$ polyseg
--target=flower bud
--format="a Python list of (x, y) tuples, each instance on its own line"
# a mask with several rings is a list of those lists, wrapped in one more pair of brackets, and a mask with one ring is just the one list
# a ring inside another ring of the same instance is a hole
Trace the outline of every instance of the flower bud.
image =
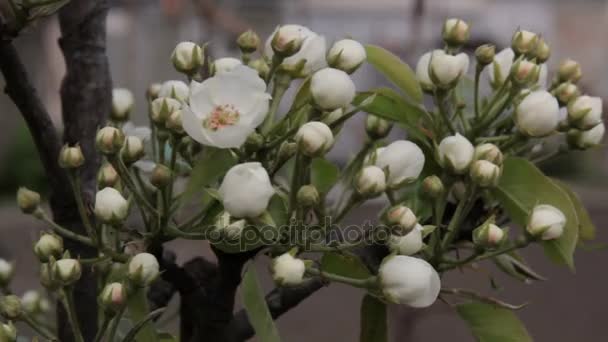
[(238, 218), (254, 218), (260, 216), (265, 212), (269, 202), (275, 191), (271, 183), (270, 178), (265, 168), (258, 162), (249, 162), (234, 165), (226, 174), (218, 190), (225, 209), (232, 216)]
[(171, 60), (176, 70), (185, 74), (191, 75), (197, 72), (201, 67), (204, 63), (204, 56), (202, 48), (198, 45), (192, 42), (187, 41), (178, 43), (173, 52), (171, 56)]
[(557, 100), (549, 92), (542, 90), (534, 91), (525, 96), (523, 100), (516, 106), (515, 115), (514, 119), (520, 132), (528, 136), (535, 137), (543, 137), (548, 135), (555, 131), (559, 123), (559, 106)]
[(530, 214), (526, 228), (527, 232), (534, 237), (539, 237), (543, 240), (551, 240), (559, 238), (563, 233), (566, 222), (566, 218), (562, 211), (553, 206), (544, 204), (534, 206), (531, 214)]
[(107, 187), (97, 192), (95, 201), (94, 212), (97, 219), (104, 223), (113, 224), (120, 223), (128, 216), (129, 208), (128, 202), (117, 189)]
[(168, 118), (165, 123), (166, 128), (172, 132), (174, 134), (180, 136), (184, 135), (185, 133), (183, 126), (182, 117), (182, 112), (181, 110), (177, 110), (170, 114)]
[(409, 141), (403, 140), (397, 140), (385, 147), (376, 149), (376, 158), (375, 165), (386, 171), (387, 175), (387, 186), (394, 189), (400, 187), (405, 184), (415, 181), (419, 176), (424, 166), (425, 160), (424, 154), (420, 148), (415, 144)]
[(73, 285), (81, 276), (81, 266), (79, 261), (75, 259), (62, 259), (56, 261), (52, 266), (52, 274), (53, 278), (59, 282), (64, 286)]
[(9, 262), (4, 259), (0, 259), (0, 287), (6, 287), (11, 281), (13, 277), (15, 269), (13, 263)]
[(591, 129), (586, 131), (582, 131), (575, 129), (568, 132), (568, 142), (570, 146), (579, 149), (586, 149), (594, 147), (599, 146), (602, 140), (605, 133), (605, 128), (604, 123), (600, 123)]
[(16, 320), (20, 318), (22, 314), (22, 308), (21, 301), (19, 297), (15, 295), (8, 295), (0, 298), (0, 311), (5, 318), (11, 320)]
[(146, 253), (139, 253), (134, 257), (130, 260), (128, 267), (128, 277), (135, 285), (140, 286), (145, 286), (149, 285), (156, 279), (159, 274), (159, 265), (157, 259), (152, 254)]
[(496, 185), (502, 173), (502, 169), (498, 166), (486, 160), (478, 160), (472, 163), (470, 170), (470, 176), (472, 181), (476, 184), (481, 187), (492, 187)]
[(391, 235), (388, 242), (388, 246), (391, 251), (397, 253), (401, 255), (412, 255), (418, 253), (424, 246), (422, 235), (422, 226), (416, 223), (410, 232), (402, 236), (398, 235)]
[(165, 122), (172, 113), (177, 110), (181, 109), (181, 103), (177, 100), (172, 98), (164, 97), (159, 97), (152, 101), (151, 106), (151, 118), (154, 123), (165, 126), (164, 125)]
[(416, 308), (423, 308), (432, 305), (438, 297), (441, 286), (441, 282), (438, 274), (429, 263), (424, 260), (413, 257), (401, 255), (389, 256), (384, 259), (378, 271), (378, 276), (381, 290), (386, 299), (397, 304), (404, 304)]
[(129, 89), (123, 88), (114, 88), (112, 91), (112, 106), (110, 116), (111, 119), (116, 122), (123, 122), (128, 121), (135, 102), (133, 94)]
[(238, 240), (242, 235), (244, 229), (246, 228), (247, 222), (245, 219), (235, 220), (237, 221), (230, 222), (230, 214), (224, 211), (224, 214), (220, 216), (217, 226), (220, 230), (223, 236), (229, 240)]
[(519, 29), (513, 36), (511, 46), (516, 55), (524, 55), (529, 54), (534, 52), (537, 46), (538, 41), (538, 37), (535, 33), (528, 31)]
[(230, 57), (223, 57), (225, 58), (220, 58), (215, 60), (213, 64), (213, 74), (216, 75), (223, 73), (227, 73), (232, 71), (238, 66), (242, 65), (242, 61), (238, 59)]
[(30, 190), (24, 187), (20, 187), (17, 192), (17, 203), (22, 212), (26, 214), (33, 214), (39, 207), (41, 200), (40, 194), (36, 192)]
[(455, 200), (457, 202), (461, 202), (465, 200), (465, 198), (467, 190), (467, 186), (462, 181), (458, 181), (454, 183), (453, 184), (450, 190), (451, 199)]
[(504, 158), (502, 153), (499, 148), (495, 145), (491, 143), (485, 143), (479, 145), (475, 147), (474, 156), (474, 160), (485, 160), (490, 162), (496, 165), (501, 166), (503, 163)]
[(124, 145), (125, 138), (124, 133), (120, 130), (113, 127), (107, 126), (98, 131), (96, 138), (96, 145), (99, 151), (107, 155), (112, 155), (118, 153)]
[(311, 121), (301, 126), (298, 130), (295, 137), (296, 142), (301, 153), (306, 156), (313, 157), (321, 156), (328, 152), (331, 147), (333, 146), (334, 140), (333, 134), (330, 128), (324, 123), (317, 121)]
[(538, 42), (533, 57), (536, 58), (536, 62), (539, 64), (543, 64), (544, 63), (549, 59), (551, 54), (551, 50), (549, 46), (543, 38), (541, 37)]
[(374, 140), (384, 139), (390, 132), (393, 126), (392, 122), (386, 120), (374, 115), (367, 115), (365, 126), (366, 131), (369, 137)]
[(72, 147), (67, 144), (61, 148), (59, 155), (59, 159), (58, 163), (61, 168), (72, 169), (78, 168), (84, 164), (85, 160), (84, 156), (80, 147), (78, 144)]
[(442, 167), (446, 168), (452, 172), (458, 174), (464, 174), (468, 169), (474, 157), (474, 147), (465, 137), (457, 133), (456, 135), (445, 137), (440, 143), (438, 150), (439, 162)]
[(271, 47), (275, 54), (283, 58), (295, 55), (301, 48), (306, 37), (301, 26), (297, 25), (286, 25), (278, 28), (277, 29), (271, 41)]
[(577, 61), (570, 59), (566, 59), (561, 62), (558, 69), (558, 78), (560, 82), (566, 82), (568, 81), (572, 83), (577, 83), (582, 76), (582, 70), (580, 65)]
[(304, 185), (298, 190), (297, 195), (297, 202), (299, 206), (306, 207), (313, 207), (319, 204), (320, 200), (320, 196), (318, 191), (314, 185)]
[(141, 159), (145, 154), (143, 142), (139, 137), (135, 136), (126, 137), (124, 146), (121, 152), (122, 158), (125, 163), (129, 165)]
[(161, 97), (171, 98), (177, 100), (181, 102), (187, 102), (189, 97), (190, 89), (188, 85), (184, 82), (177, 80), (170, 80), (164, 82), (161, 87), (158, 93), (158, 96)]
[(443, 26), (442, 37), (445, 43), (449, 46), (454, 47), (458, 47), (464, 45), (469, 39), (470, 33), (470, 29), (468, 23), (460, 19), (455, 18), (451, 18), (446, 20)]
[(16, 328), (10, 320), (8, 323), (0, 323), (0, 341), (7, 342), (16, 342), (17, 340), (17, 330)]
[(477, 62), (482, 66), (486, 66), (494, 61), (496, 47), (494, 45), (490, 44), (485, 44), (480, 46), (475, 50), (475, 54)]
[(60, 258), (63, 252), (64, 252), (63, 241), (59, 236), (52, 234), (47, 233), (43, 233), (39, 239), (34, 246), (34, 252), (37, 256), (41, 262), (48, 262), (51, 257), (53, 257), (56, 259)]
[(438, 87), (444, 89), (448, 89), (452, 88), (457, 84), (461, 77), (467, 73), (469, 64), (469, 58), (464, 52), (454, 56), (447, 54), (442, 50), (434, 50), (431, 56), (429, 67), (429, 76), (433, 83)]
[(348, 74), (341, 70), (330, 68), (325, 68), (313, 74), (310, 85), (310, 89), (313, 100), (319, 107), (325, 110), (333, 110), (345, 107), (351, 104), (355, 96), (355, 86)]
[(350, 74), (356, 71), (366, 60), (367, 56), (364, 46), (357, 41), (350, 39), (344, 39), (334, 43), (330, 49), (327, 56), (328, 65), (333, 68), (338, 69)]
[(531, 61), (525, 60), (520, 60), (514, 64), (511, 71), (512, 79), (516, 84), (522, 87), (526, 87), (531, 85), (537, 82), (539, 78), (540, 71), (540, 67)]
[(296, 258), (289, 253), (285, 253), (273, 259), (272, 264), (272, 272), (274, 281), (280, 286), (296, 286), (302, 283), (305, 270), (305, 264), (303, 260)]
[(507, 236), (504, 230), (492, 223), (487, 222), (473, 231), (473, 241), (475, 244), (485, 248), (495, 248), (499, 246), (502, 242), (506, 240)]
[(115, 187), (119, 180), (120, 179), (116, 171), (111, 164), (107, 163), (101, 166), (97, 176), (97, 180), (98, 188)]
[(504, 84), (504, 83), (508, 78), (510, 74), (515, 54), (512, 49), (506, 48), (501, 51), (495, 55), (494, 60), (486, 69), (490, 82), (491, 86), (495, 89), (497, 89)]
[(61, 286), (54, 278), (52, 272), (51, 267), (49, 263), (43, 263), (40, 267), (40, 274), (39, 276), (41, 285), (43, 286), (47, 289), (51, 291), (55, 290)]
[(105, 285), (100, 295), (99, 300), (101, 305), (105, 308), (108, 313), (112, 314), (117, 312), (125, 305), (127, 298), (123, 284), (116, 282)]
[(269, 66), (263, 58), (261, 58), (249, 62), (248, 65), (251, 68), (255, 69), (260, 77), (260, 78), (265, 79), (268, 77), (270, 71), (270, 67)]
[(389, 209), (386, 215), (387, 224), (391, 225), (391, 230), (392, 234), (399, 236), (403, 236), (408, 234), (412, 231), (419, 221), (411, 209), (402, 205), (398, 205)]
[(374, 165), (370, 165), (363, 168), (359, 173), (355, 181), (355, 188), (358, 193), (362, 196), (368, 198), (375, 197), (379, 195), (386, 190), (386, 177), (384, 171), (380, 168)]
[(146, 91), (146, 96), (147, 98), (150, 102), (158, 98), (160, 90), (161, 90), (162, 86), (162, 84), (160, 83), (151, 83)]
[(602, 120), (602, 115), (603, 107), (601, 98), (597, 97), (592, 97), (584, 95), (577, 98), (568, 104), (568, 117), (569, 123), (583, 130), (589, 129), (599, 124)]
[(243, 54), (251, 54), (257, 50), (261, 42), (260, 38), (257, 33), (252, 30), (247, 31), (242, 33), (237, 39), (237, 44)]
[(433, 52), (427, 52), (420, 57), (417, 63), (416, 68), (416, 77), (421, 86), (422, 89), (427, 92), (432, 92), (435, 88), (435, 86), (429, 75), (429, 68)]
[(443, 195), (445, 191), (445, 187), (444, 187), (443, 183), (439, 177), (435, 175), (432, 175), (425, 178), (422, 183), (422, 187), (423, 193), (432, 199), (436, 199)]
[(166, 166), (162, 164), (156, 164), (155, 168), (154, 168), (150, 177), (150, 183), (156, 187), (160, 189), (165, 187), (170, 184), (172, 176), (171, 170)]
[(580, 96), (580, 92), (578, 86), (570, 82), (564, 82), (559, 85), (554, 91), (555, 96), (561, 105), (566, 105), (575, 99)]
[(47, 299), (42, 296), (38, 291), (32, 290), (28, 290), (22, 295), (21, 300), (22, 307), (24, 312), (31, 315), (36, 315), (46, 313), (50, 310), (50, 304)]

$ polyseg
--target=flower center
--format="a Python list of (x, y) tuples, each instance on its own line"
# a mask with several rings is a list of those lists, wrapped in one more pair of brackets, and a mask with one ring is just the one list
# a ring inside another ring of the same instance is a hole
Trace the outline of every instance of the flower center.
[(219, 105), (214, 108), (208, 118), (204, 120), (203, 125), (206, 128), (213, 131), (216, 131), (227, 126), (231, 126), (238, 122), (240, 116), (240, 112), (236, 109), (234, 105), (228, 104), (223, 105)]

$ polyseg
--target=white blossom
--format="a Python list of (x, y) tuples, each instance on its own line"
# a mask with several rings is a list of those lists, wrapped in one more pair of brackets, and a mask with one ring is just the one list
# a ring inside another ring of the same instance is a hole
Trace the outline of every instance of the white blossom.
[(163, 97), (172, 98), (179, 101), (184, 102), (188, 100), (190, 89), (188, 85), (185, 82), (177, 80), (170, 80), (163, 83), (159, 91), (158, 97)]
[(398, 304), (403, 304), (417, 308), (423, 308), (432, 305), (438, 297), (441, 286), (441, 282), (438, 274), (429, 263), (421, 259), (409, 256), (398, 255), (387, 257), (380, 266), (378, 274), (382, 291), (388, 300)]
[(279, 284), (285, 286), (293, 286), (298, 285), (302, 282), (305, 271), (305, 263), (300, 259), (293, 257), (290, 253), (285, 253), (275, 258), (272, 262), (272, 271), (274, 280)]
[(584, 95), (577, 98), (568, 104), (568, 113), (570, 122), (579, 128), (584, 129), (588, 129), (593, 127), (600, 123), (602, 119), (602, 112), (603, 110), (602, 99), (598, 97), (593, 97)]
[(124, 220), (127, 216), (129, 207), (127, 200), (123, 197), (119, 191), (111, 187), (107, 187), (97, 192), (94, 209), (96, 217), (101, 221), (105, 223), (110, 223)]
[(236, 165), (227, 172), (219, 189), (219, 193), (221, 197), (224, 208), (231, 216), (239, 218), (248, 217), (256, 217), (262, 214), (266, 209), (271, 198), (275, 192), (267, 172), (259, 162), (249, 162)]
[(562, 211), (553, 206), (545, 204), (541, 204), (534, 207), (528, 221), (526, 228), (529, 233), (534, 236), (539, 236), (544, 240), (550, 240), (559, 238), (563, 233), (566, 223), (566, 218)]
[(457, 55), (451, 55), (447, 54), (442, 50), (434, 50), (431, 56), (429, 68), (429, 74), (431, 79), (435, 85), (445, 88), (454, 86), (460, 78), (467, 73), (469, 64), (469, 58), (464, 52)]
[[(327, 65), (326, 58), (326, 41), (324, 37), (303, 26), (297, 25), (285, 25), (280, 27), (283, 32), (289, 32), (290, 39), (285, 40), (287, 44), (294, 37), (298, 36), (303, 41), (300, 50), (295, 54), (283, 60), (282, 64), (287, 67), (293, 67), (301, 61), (305, 60), (302, 72), (300, 76), (304, 77), (309, 75), (314, 72), (323, 68)], [(272, 39), (279, 28), (278, 27), (268, 39), (265, 45), (264, 54), (271, 61), (274, 54), (271, 45)]]
[(236, 67), (242, 65), (242, 61), (236, 58), (228, 57), (223, 57), (225, 58), (220, 58), (215, 60), (214, 63), (214, 69), (216, 74), (217, 74), (234, 71)]
[(439, 161), (442, 166), (445, 167), (458, 174), (462, 174), (469, 168), (474, 156), (474, 147), (465, 137), (457, 133), (456, 135), (445, 137), (440, 143), (438, 149)]
[(415, 144), (409, 141), (403, 140), (398, 140), (385, 147), (377, 149), (376, 154), (376, 161), (375, 165), (383, 169), (388, 168), (387, 186), (392, 187), (397, 187), (403, 183), (410, 182), (418, 178), (424, 166), (425, 161), (425, 157), (421, 149)]
[(311, 94), (316, 104), (325, 110), (329, 110), (330, 111), (348, 106), (354, 98), (356, 89), (354, 83), (348, 74), (341, 70), (330, 68), (325, 68), (314, 73), (311, 79), (310, 88)]
[(327, 59), (330, 65), (335, 68), (342, 70), (348, 73), (352, 73), (366, 60), (367, 56), (364, 46), (357, 41), (350, 39), (343, 39), (335, 42), (328, 52)]
[(559, 107), (557, 99), (548, 92), (543, 90), (538, 90), (530, 93), (524, 97), (517, 107), (515, 113), (515, 121), (518, 128), (521, 132), (529, 136), (536, 137), (542, 137), (551, 134), (557, 127), (559, 123)]
[(388, 245), (390, 250), (402, 255), (412, 255), (418, 253), (424, 246), (422, 236), (422, 232), (423, 228), (420, 224), (416, 224), (414, 228), (410, 232), (403, 236), (393, 235), (389, 238)]

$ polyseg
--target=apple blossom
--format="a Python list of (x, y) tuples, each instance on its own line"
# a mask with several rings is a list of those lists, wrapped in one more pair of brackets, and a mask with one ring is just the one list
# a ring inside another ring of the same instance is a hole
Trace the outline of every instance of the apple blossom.
[(362, 63), (366, 61), (367, 55), (364, 46), (357, 41), (350, 39), (345, 39), (335, 42), (328, 52), (327, 59), (329, 65), (333, 68), (342, 70), (350, 74), (357, 70)]
[(526, 229), (531, 236), (540, 236), (541, 239), (546, 240), (551, 240), (559, 238), (563, 234), (564, 228), (567, 222), (566, 218), (562, 211), (551, 205), (541, 204), (535, 206), (532, 210), (532, 212), (529, 217)]
[(416, 68), (416, 75), (417, 79), (421, 86), (423, 90), (427, 91), (431, 91), (435, 87), (433, 82), (430, 77), (429, 72), (429, 64), (430, 66), (432, 52), (427, 52), (420, 57), (417, 63)]
[(569, 133), (569, 143), (573, 144), (577, 148), (581, 149), (585, 149), (593, 147), (600, 145), (605, 133), (605, 126), (603, 122), (597, 125), (589, 130), (583, 131), (578, 130), (574, 129)]
[(422, 183), (422, 190), (425, 195), (432, 199), (436, 199), (440, 197), (445, 192), (445, 188), (442, 181), (437, 175), (432, 175), (425, 178)]
[(128, 202), (117, 189), (107, 187), (97, 192), (95, 202), (94, 211), (96, 218), (105, 223), (114, 223), (122, 221), (128, 216), (129, 206)]
[(470, 29), (468, 23), (460, 19), (454, 18), (450, 18), (445, 21), (443, 26), (442, 35), (443, 39), (448, 45), (453, 46), (458, 46), (462, 45), (468, 41), (470, 33)]
[(560, 64), (558, 70), (558, 77), (559, 81), (564, 82), (569, 81), (573, 83), (577, 83), (582, 76), (582, 72), (581, 65), (577, 61), (570, 59), (564, 59)]
[(568, 118), (570, 123), (581, 129), (589, 129), (600, 123), (602, 119), (602, 112), (603, 110), (602, 99), (598, 97), (592, 97), (584, 95), (577, 98), (568, 104)]
[(14, 264), (5, 260), (0, 258), (0, 286), (5, 287), (9, 284), (13, 277), (15, 269)]
[(60, 258), (64, 250), (63, 241), (59, 236), (53, 234), (43, 233), (34, 246), (34, 252), (41, 262), (48, 262), (51, 257)]
[(485, 44), (480, 46), (475, 50), (475, 56), (477, 61), (481, 66), (485, 66), (493, 62), (496, 52), (496, 47), (493, 45), (489, 44)]
[(237, 66), (241, 66), (243, 64), (242, 61), (236, 58), (230, 57), (223, 57), (225, 58), (220, 58), (215, 60), (213, 65), (214, 67), (214, 72), (216, 75), (219, 74), (234, 71)]
[(171, 113), (182, 108), (182, 104), (177, 100), (173, 98), (169, 97), (159, 97), (154, 99), (151, 104), (150, 117), (155, 124), (164, 125), (165, 121), (167, 120)]
[(272, 264), (272, 268), (273, 278), (276, 283), (282, 286), (294, 286), (298, 285), (302, 282), (306, 267), (304, 261), (293, 256), (289, 253), (285, 253), (273, 259)]
[(429, 67), (429, 76), (435, 85), (441, 88), (450, 88), (456, 85), (461, 76), (465, 75), (467, 73), (469, 64), (469, 58), (464, 52), (454, 56), (447, 54), (442, 50), (434, 50), (431, 56)]
[(188, 85), (184, 82), (177, 80), (170, 80), (163, 83), (157, 95), (160, 97), (172, 98), (181, 102), (187, 102), (189, 97), (190, 89)]
[(204, 61), (204, 57), (202, 48), (197, 44), (189, 41), (185, 41), (177, 44), (171, 56), (171, 60), (176, 70), (189, 75), (197, 72), (199, 68), (203, 65)]
[(82, 272), (79, 260), (67, 258), (58, 260), (52, 265), (52, 271), (54, 279), (58, 281), (64, 286), (70, 285), (76, 282), (80, 277)]
[(334, 138), (332, 131), (325, 123), (317, 121), (311, 121), (301, 126), (298, 130), (295, 136), (295, 139), (298, 145), (300, 152), (305, 155), (311, 157), (324, 155), (333, 146)]
[(60, 167), (68, 169), (73, 169), (78, 168), (84, 164), (85, 160), (84, 156), (81, 149), (79, 145), (76, 145), (71, 147), (66, 144), (61, 148), (59, 155), (59, 162)]
[(417, 308), (423, 308), (432, 305), (438, 297), (441, 287), (441, 282), (438, 274), (429, 263), (424, 260), (409, 256), (397, 255), (387, 257), (382, 263), (379, 269), (378, 273), (381, 289), (385, 297), (390, 301), (399, 304), (403, 304)]
[(416, 226), (418, 222), (417, 218), (411, 209), (403, 205), (398, 205), (389, 209), (386, 214), (386, 221), (390, 224), (392, 229), (392, 233), (398, 236), (405, 235), (409, 233)]
[(385, 138), (390, 132), (393, 126), (393, 123), (377, 116), (369, 114), (366, 118), (365, 125), (366, 132), (369, 137), (376, 140)]
[(416, 224), (414, 228), (410, 232), (405, 235), (401, 236), (397, 235), (393, 235), (389, 238), (388, 245), (391, 251), (395, 252), (401, 255), (412, 255), (418, 253), (424, 246), (422, 238), (422, 232), (423, 228), (420, 224)]
[(40, 194), (36, 192), (30, 190), (24, 187), (20, 187), (17, 192), (17, 203), (22, 212), (28, 214), (33, 214), (39, 207), (41, 200)]
[(387, 186), (390, 188), (395, 188), (405, 183), (411, 182), (417, 179), (422, 171), (425, 161), (425, 156), (421, 149), (415, 144), (409, 141), (403, 140), (398, 140), (385, 147), (377, 149), (376, 154), (376, 160), (375, 165), (383, 169), (386, 169), (388, 173), (387, 178)]
[(118, 122), (122, 122), (128, 120), (129, 116), (131, 112), (135, 102), (133, 93), (129, 89), (123, 88), (114, 88), (112, 91), (112, 98), (111, 119)]
[(512, 39), (511, 47), (515, 53), (519, 55), (523, 55), (527, 54), (532, 53), (537, 46), (538, 41), (539, 37), (535, 33), (525, 30), (521, 30), (516, 31)]
[(502, 169), (498, 166), (491, 162), (486, 160), (478, 160), (473, 162), (470, 168), (470, 176), (472, 181), (476, 184), (481, 187), (491, 187), (496, 185), (502, 173)]
[(259, 162), (249, 162), (233, 166), (226, 174), (219, 189), (219, 193), (221, 197), (224, 208), (231, 216), (239, 218), (249, 217), (252, 218), (261, 215), (266, 209), (271, 198), (275, 193), (267, 172)]
[(497, 88), (505, 82), (509, 76), (512, 67), (515, 54), (512, 49), (506, 48), (501, 51), (495, 55), (493, 62), (486, 67), (486, 71), (491, 85), (495, 88)]
[(445, 137), (440, 143), (438, 150), (439, 163), (445, 168), (447, 168), (457, 174), (462, 174), (466, 172), (473, 160), (474, 154), (474, 147), (466, 138), (458, 133), (456, 135)]
[(345, 107), (351, 104), (355, 96), (356, 89), (354, 83), (348, 74), (341, 70), (330, 68), (325, 68), (314, 73), (311, 79), (310, 88), (312, 97), (316, 104), (323, 109), (331, 111), (336, 109)]
[(475, 147), (474, 154), (474, 160), (486, 160), (490, 162), (499, 166), (502, 165), (504, 158), (503, 154), (497, 146), (491, 143), (483, 143)]
[(297, 76), (305, 77), (318, 70), (322, 69), (327, 65), (326, 58), (326, 41), (324, 37), (303, 26), (297, 25), (285, 25), (276, 29), (272, 35), (268, 39), (265, 45), (264, 54), (269, 60), (272, 60), (274, 53), (272, 46), (272, 42), (275, 35), (279, 34), (279, 40), (284, 45), (288, 44), (293, 41), (300, 42), (300, 47), (295, 54), (283, 59), (282, 66), (288, 68), (295, 68), (298, 63), (305, 61), (302, 69)]
[(124, 133), (120, 130), (114, 127), (106, 126), (98, 131), (96, 138), (96, 145), (98, 150), (104, 154), (108, 155), (112, 155), (118, 153), (124, 145), (125, 138)]
[(532, 92), (525, 96), (523, 100), (517, 105), (515, 112), (515, 121), (518, 128), (522, 133), (532, 137), (541, 137), (546, 136), (555, 131), (559, 123), (559, 106), (556, 98), (552, 96), (549, 92), (542, 90)]
[(155, 256), (151, 254), (147, 253), (139, 253), (132, 258), (128, 265), (128, 277), (135, 285), (140, 286), (145, 286), (150, 284), (158, 277), (159, 273), (159, 265), (157, 260)]
[(374, 197), (380, 194), (385, 191), (386, 187), (386, 177), (384, 171), (380, 168), (374, 165), (370, 165), (363, 168), (359, 173), (355, 181), (355, 188), (360, 195), (366, 197)]

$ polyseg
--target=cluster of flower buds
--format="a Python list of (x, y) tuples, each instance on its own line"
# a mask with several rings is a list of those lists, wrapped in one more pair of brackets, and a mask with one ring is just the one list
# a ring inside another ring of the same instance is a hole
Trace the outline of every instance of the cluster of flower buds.
[(469, 174), (473, 183), (481, 187), (491, 187), (497, 184), (502, 173), (503, 154), (496, 145), (490, 143), (486, 143), (476, 146), (474, 152), (474, 160), (471, 165)]

